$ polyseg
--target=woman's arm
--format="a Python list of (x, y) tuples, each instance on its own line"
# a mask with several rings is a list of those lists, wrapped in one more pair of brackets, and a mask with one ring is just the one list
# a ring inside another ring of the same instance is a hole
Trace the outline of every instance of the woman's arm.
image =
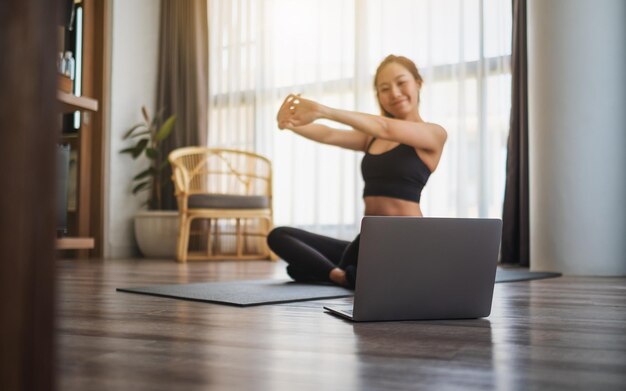
[(309, 125), (297, 126), (291, 126), (286, 128), (308, 139), (318, 142), (347, 149), (359, 151), (365, 151), (369, 138), (366, 134), (353, 130), (342, 130), (336, 129), (320, 124), (307, 124)]
[(279, 126), (292, 128), (310, 124), (315, 120), (324, 118), (348, 125), (354, 129), (377, 138), (393, 141), (412, 146), (417, 149), (427, 152), (440, 153), (447, 138), (447, 132), (439, 125), (430, 123), (406, 121), (374, 115), (332, 108), (291, 94), (285, 101), (278, 115)]
[(350, 111), (331, 108), (326, 106), (322, 106), (321, 113), (321, 117), (348, 125), (356, 129), (376, 138), (393, 141), (408, 145), (427, 152), (436, 152), (441, 151), (447, 138), (447, 133), (444, 128), (437, 124), (422, 122), (415, 122)]
[[(294, 125), (289, 119), (290, 114), (292, 111), (294, 98), (299, 98), (290, 94), (285, 100), (278, 113), (277, 118), (279, 129), (288, 129), (304, 137), (317, 142), (357, 151), (365, 151), (370, 138), (367, 134), (353, 130), (342, 130), (336, 129), (323, 125), (310, 122), (299, 126)], [(301, 102), (297, 100), (298, 104)]]

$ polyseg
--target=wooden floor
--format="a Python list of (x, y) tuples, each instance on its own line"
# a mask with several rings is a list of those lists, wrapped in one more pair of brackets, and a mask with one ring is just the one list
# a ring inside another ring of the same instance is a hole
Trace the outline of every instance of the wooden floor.
[(317, 390), (384, 390), (417, 389), (510, 390), (545, 389), (626, 390), (626, 278), (583, 278), (565, 277), (537, 281), (496, 284), (491, 317), (482, 320), (393, 322), (353, 324), (322, 312), (322, 304), (351, 302), (350, 298), (242, 308), (116, 292), (115, 287), (227, 280), (285, 277), (284, 264), (259, 261), (176, 264), (172, 261), (140, 260), (127, 261), (77, 260), (58, 261), (57, 352), (59, 390)]

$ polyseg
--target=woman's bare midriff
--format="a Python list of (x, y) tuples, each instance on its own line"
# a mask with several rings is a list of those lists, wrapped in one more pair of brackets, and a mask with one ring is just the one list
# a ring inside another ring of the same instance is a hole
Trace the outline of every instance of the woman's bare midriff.
[(422, 214), (419, 203), (400, 199), (382, 196), (369, 196), (364, 197), (365, 207), (365, 216), (417, 216), (421, 218)]

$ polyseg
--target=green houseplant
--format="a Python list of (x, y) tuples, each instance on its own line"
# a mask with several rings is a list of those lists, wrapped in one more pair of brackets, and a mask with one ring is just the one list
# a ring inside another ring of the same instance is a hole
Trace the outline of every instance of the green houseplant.
[(120, 153), (125, 154), (130, 154), (134, 160), (144, 155), (148, 158), (149, 163), (148, 167), (142, 170), (133, 177), (133, 184), (132, 193), (136, 194), (143, 191), (150, 191), (150, 196), (147, 202), (149, 209), (156, 210), (162, 209), (162, 200), (161, 191), (163, 183), (162, 172), (168, 163), (167, 156), (162, 156), (159, 147), (162, 141), (169, 137), (174, 127), (176, 119), (176, 115), (172, 115), (163, 121), (162, 120), (163, 109), (151, 119), (146, 106), (142, 106), (142, 110), (143, 121), (134, 125), (123, 136), (123, 140), (136, 139), (135, 145), (121, 150)]
[(159, 145), (170, 136), (174, 128), (176, 116), (172, 115), (166, 119), (162, 119), (163, 109), (152, 118), (145, 107), (141, 108), (143, 120), (133, 126), (124, 134), (123, 139), (132, 141), (133, 145), (120, 151), (120, 153), (129, 155), (134, 159), (138, 159), (145, 155), (147, 159), (147, 166), (141, 169), (132, 179), (132, 193), (136, 194), (149, 191), (150, 195), (146, 202), (148, 209), (136, 213), (134, 217), (134, 231), (137, 244), (142, 254), (149, 258), (175, 258), (176, 238), (178, 230), (178, 212), (162, 210), (161, 188), (169, 178), (163, 178), (163, 170), (168, 164), (167, 156), (162, 155)]

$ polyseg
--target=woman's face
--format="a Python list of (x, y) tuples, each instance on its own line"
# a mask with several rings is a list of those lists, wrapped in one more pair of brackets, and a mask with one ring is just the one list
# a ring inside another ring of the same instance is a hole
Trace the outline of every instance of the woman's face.
[(397, 63), (392, 62), (384, 66), (381, 70), (376, 81), (377, 95), (379, 102), (385, 111), (389, 113), (395, 118), (402, 119), (406, 119), (409, 115), (417, 113), (420, 86), (419, 85), (412, 74), (404, 67)]

